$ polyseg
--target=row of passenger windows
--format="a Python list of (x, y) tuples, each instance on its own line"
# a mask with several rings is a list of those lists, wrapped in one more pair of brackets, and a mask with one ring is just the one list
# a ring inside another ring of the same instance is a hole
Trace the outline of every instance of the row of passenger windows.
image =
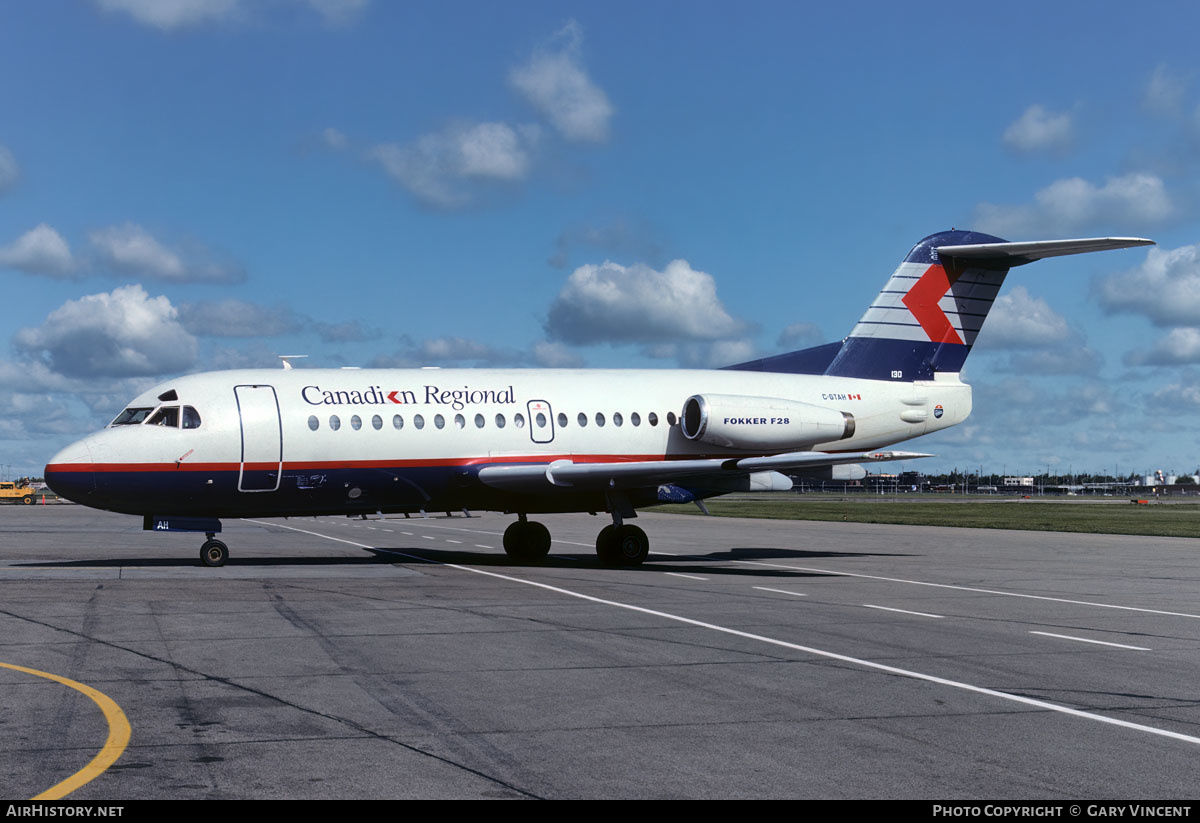
[[(596, 427), (604, 427), (609, 421), (603, 413), (597, 413), (590, 419), (587, 414), (580, 412), (576, 418), (576, 424), (582, 428), (587, 427), (592, 419)], [(540, 429), (547, 427), (550, 421), (545, 413), (539, 412), (533, 416), (533, 425)], [(458, 429), (464, 429), (468, 426), (464, 414), (455, 414), (451, 424)], [(420, 430), (427, 424), (423, 415), (417, 414), (411, 418), (411, 427)], [(339, 415), (330, 415), (327, 424), (331, 430), (339, 430), (343, 424)], [(474, 415), (473, 422), (477, 430), (487, 427), (487, 419), (482, 413)], [(524, 428), (527, 420), (523, 414), (517, 412), (512, 418), (512, 424), (517, 428)], [(406, 422), (402, 415), (395, 414), (391, 422), (394, 429), (399, 430), (405, 428)], [(494, 418), (494, 427), (504, 429), (508, 423), (505, 414), (497, 413)], [(349, 418), (349, 426), (356, 431), (364, 426), (361, 416), (354, 415)], [(381, 430), (385, 424), (380, 414), (370, 417), (370, 425), (377, 430)], [(446, 428), (447, 420), (441, 413), (433, 417), (434, 428), (441, 429)], [(321, 422), (315, 414), (308, 417), (308, 427), (315, 432), (320, 428)], [(623, 426), (627, 419), (617, 411), (611, 418), (612, 425), (618, 427)], [(635, 427), (642, 425), (643, 419), (639, 413), (634, 412), (629, 415), (628, 422)], [(556, 420), (558, 428), (565, 428), (570, 424), (567, 414), (558, 413)], [(657, 426), (660, 420), (656, 413), (650, 411), (644, 419), (651, 426)], [(666, 414), (667, 426), (676, 426), (677, 419), (673, 411)]]

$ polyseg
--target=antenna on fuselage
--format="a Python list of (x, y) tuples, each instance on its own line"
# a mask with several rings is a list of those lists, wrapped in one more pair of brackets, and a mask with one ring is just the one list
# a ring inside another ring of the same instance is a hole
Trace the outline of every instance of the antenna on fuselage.
[(283, 369), (290, 370), (294, 368), (290, 361), (293, 359), (299, 359), (308, 357), (308, 355), (278, 355), (279, 359), (281, 359)]

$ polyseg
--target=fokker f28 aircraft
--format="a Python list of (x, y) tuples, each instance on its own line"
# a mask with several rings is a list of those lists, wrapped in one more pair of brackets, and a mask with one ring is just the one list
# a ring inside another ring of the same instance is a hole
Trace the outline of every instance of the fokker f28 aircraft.
[(845, 340), (715, 370), (391, 370), (303, 369), (221, 371), (172, 379), (135, 398), (106, 428), (63, 449), (45, 468), (45, 479), (57, 494), (88, 506), (142, 516), (147, 530), (206, 532), (201, 562), (220, 567), (229, 553), (216, 536), (222, 518), (337, 514), (356, 515), (475, 509), (517, 514), (503, 536), (504, 550), (517, 561), (537, 561), (550, 551), (550, 531), (526, 515), (550, 512), (607, 512), (613, 520), (597, 536), (597, 556), (608, 565), (639, 565), (650, 546), (645, 532), (628, 522), (640, 507), (699, 500), (734, 491), (789, 489), (786, 472), (848, 478), (863, 475), (859, 463), (926, 456), (881, 448), (961, 423), (971, 411), (971, 390), (959, 373), (1008, 270), (1041, 258), (1152, 244), (1138, 238), (1103, 238), (1011, 243), (978, 232), (952, 231), (931, 235), (914, 246)]

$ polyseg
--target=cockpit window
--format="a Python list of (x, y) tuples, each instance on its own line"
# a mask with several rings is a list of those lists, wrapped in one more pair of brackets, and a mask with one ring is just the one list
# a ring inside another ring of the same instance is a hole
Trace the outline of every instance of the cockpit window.
[(154, 411), (153, 407), (131, 407), (125, 409), (114, 419), (110, 425), (114, 426), (121, 425), (134, 425), (143, 423), (149, 414)]
[(182, 427), (185, 429), (192, 429), (199, 428), (201, 424), (201, 419), (197, 411), (192, 406), (184, 406), (182, 410)]
[(179, 406), (169, 406), (160, 408), (147, 423), (149, 425), (157, 425), (177, 428), (179, 424)]

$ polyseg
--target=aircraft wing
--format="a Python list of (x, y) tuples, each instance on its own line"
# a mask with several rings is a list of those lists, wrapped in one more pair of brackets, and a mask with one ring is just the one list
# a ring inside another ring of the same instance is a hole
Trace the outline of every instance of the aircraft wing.
[(482, 467), (477, 475), (480, 481), (494, 488), (523, 493), (542, 492), (556, 488), (567, 490), (618, 490), (705, 479), (731, 478), (764, 471), (785, 471), (791, 469), (808, 469), (843, 464), (912, 459), (931, 456), (923, 453), (899, 451), (845, 453), (795, 452), (763, 457), (727, 458), (623, 462), (590, 462), (578, 463), (564, 459), (545, 464), (495, 465)]
[(1149, 245), (1154, 245), (1154, 241), (1141, 238), (1112, 237), (1108, 238), (1090, 238), (1024, 242), (1009, 242), (937, 247), (938, 257), (944, 257), (1001, 263), (1006, 267), (1010, 267), (1027, 264), (1043, 258)]

